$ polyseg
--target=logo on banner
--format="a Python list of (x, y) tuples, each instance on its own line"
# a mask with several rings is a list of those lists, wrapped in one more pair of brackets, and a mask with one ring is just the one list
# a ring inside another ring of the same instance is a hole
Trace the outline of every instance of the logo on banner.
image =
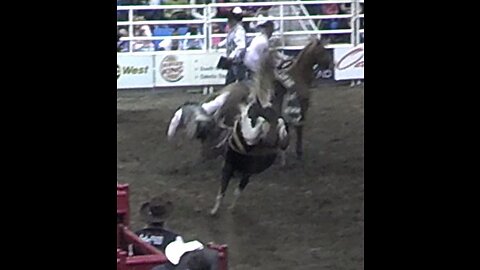
[(129, 66), (121, 67), (121, 66), (117, 64), (117, 81), (121, 76), (122, 75), (140, 75), (147, 74), (149, 66), (141, 67)]
[(349, 68), (353, 66), (355, 68), (363, 68), (364, 66), (364, 51), (363, 47), (357, 47), (348, 52), (337, 62), (336, 67), (339, 70), (344, 70)]
[(331, 69), (327, 69), (325, 70), (321, 70), (315, 71), (315, 78), (318, 79), (332, 79), (333, 77), (333, 71)]
[(168, 81), (169, 82), (176, 82), (182, 79), (183, 77), (183, 62), (178, 60), (176, 55), (167, 55), (162, 61), (160, 65), (160, 74), (164, 80)]

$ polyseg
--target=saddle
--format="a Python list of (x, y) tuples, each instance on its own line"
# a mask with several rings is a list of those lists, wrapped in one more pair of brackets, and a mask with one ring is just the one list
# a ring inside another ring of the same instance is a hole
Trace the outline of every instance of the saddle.
[(267, 145), (261, 141), (255, 145), (246, 145), (241, 138), (239, 138), (238, 134), (234, 132), (237, 128), (238, 122), (236, 121), (234, 126), (231, 130), (231, 134), (227, 138), (229, 148), (238, 153), (243, 155), (254, 156), (262, 156), (278, 154), (279, 150), (278, 145), (279, 140), (277, 137), (275, 145)]

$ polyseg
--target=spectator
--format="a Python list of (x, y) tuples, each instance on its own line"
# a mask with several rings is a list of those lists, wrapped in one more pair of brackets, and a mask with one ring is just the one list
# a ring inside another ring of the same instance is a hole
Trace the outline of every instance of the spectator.
[[(144, 12), (144, 16), (145, 16), (147, 20), (163, 20), (164, 18), (164, 10), (160, 10), (156, 9), (157, 10), (145, 10)], [(148, 5), (153, 6), (162, 5), (162, 0), (148, 0)]]
[[(159, 43), (159, 49), (160, 51), (167, 50), (165, 51), (178, 50), (183, 50), (183, 43), (178, 39), (174, 39), (167, 37)], [(172, 36), (179, 36), (178, 31), (176, 28), (175, 30), (172, 34)]]
[[(310, 16), (311, 15), (317, 15), (321, 14), (321, 4), (304, 4), (306, 5), (304, 5), (307, 10)], [(306, 1), (308, 3), (308, 1), (314, 1), (312, 0), (303, 0)]]
[[(154, 51), (154, 45), (152, 41), (150, 40), (139, 40), (141, 41), (137, 41), (133, 42), (133, 47), (134, 51)], [(152, 37), (152, 32), (149, 26), (147, 25), (134, 25), (134, 36), (137, 37)], [(140, 16), (135, 16), (132, 21), (144, 21), (146, 17)]]
[(140, 216), (146, 225), (143, 229), (136, 231), (136, 234), (144, 241), (149, 243), (164, 253), (167, 245), (174, 241), (178, 235), (171, 231), (165, 229), (166, 224), (166, 220), (171, 214), (173, 210), (173, 204), (167, 195), (165, 194), (160, 197), (154, 197), (149, 202), (143, 203), (140, 209)]
[[(204, 48), (204, 44), (203, 39), (198, 38), (196, 39), (185, 39), (182, 46), (184, 50), (200, 50)], [(198, 31), (198, 26), (194, 25), (193, 25), (189, 27), (186, 36), (194, 36), (199, 34)]]
[[(318, 21), (318, 28), (321, 30), (334, 30), (339, 29), (339, 24), (340, 20), (336, 18), (337, 19), (323, 19)], [(324, 15), (334, 15), (339, 14), (340, 8), (339, 10), (339, 5), (335, 3), (336, 4), (321, 4), (320, 6), (321, 14)], [(337, 34), (324, 34), (323, 37), (327, 39), (332, 41), (334, 43), (337, 36)]]
[[(190, 16), (191, 13), (189, 9), (165, 9), (164, 12), (164, 18), (167, 19), (178, 19), (191, 17)], [(162, 5), (186, 5), (190, 4), (190, 0), (162, 0)]]
[(121, 41), (120, 38), (124, 37), (128, 37), (129, 35), (127, 30), (123, 28), (120, 28), (117, 34), (117, 52), (128, 52), (129, 50), (129, 41)]
[[(213, 23), (212, 26), (212, 34), (219, 34), (223, 32), (221, 29), (220, 25), (216, 23)], [(221, 42), (222, 38), (220, 37), (212, 37), (212, 46), (214, 47), (218, 47), (218, 44)]]

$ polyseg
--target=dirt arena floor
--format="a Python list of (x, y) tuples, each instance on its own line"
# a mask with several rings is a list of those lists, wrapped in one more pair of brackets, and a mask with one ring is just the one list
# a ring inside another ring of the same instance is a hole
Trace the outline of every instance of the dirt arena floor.
[(150, 197), (167, 191), (174, 199), (175, 209), (168, 222), (169, 228), (183, 235), (186, 240), (198, 239), (203, 242), (227, 243), (229, 247), (229, 270), (279, 270), (364, 269), (364, 88), (333, 85), (324, 85), (314, 89), (305, 131), (304, 148), (304, 163), (297, 162), (291, 147), (287, 168), (281, 168), (276, 164), (260, 175), (254, 176), (240, 199), (234, 212), (227, 210), (239, 179), (231, 180), (223, 206), (216, 217), (211, 217), (206, 213), (212, 208), (218, 187), (222, 161), (219, 159), (204, 163), (199, 163), (200, 155), (198, 143), (181, 140), (169, 144), (166, 139), (166, 131), (170, 117), (179, 105), (188, 100), (203, 100), (205, 96), (178, 91), (163, 92), (148, 90), (121, 90), (117, 96), (117, 173), (119, 182), (131, 184), (132, 229), (137, 229), (142, 226), (138, 214), (139, 205)]

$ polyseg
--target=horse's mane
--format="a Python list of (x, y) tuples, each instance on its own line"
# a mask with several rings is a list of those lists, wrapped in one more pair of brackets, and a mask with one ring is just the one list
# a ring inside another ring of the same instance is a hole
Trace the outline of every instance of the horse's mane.
[(305, 49), (302, 49), (294, 60), (292, 67), (297, 65), (304, 56), (305, 53), (310, 50), (311, 46), (314, 46), (312, 45), (318, 41), (315, 39), (311, 41), (303, 48)]
[(221, 108), (216, 112), (216, 118), (223, 122), (226, 125), (232, 127), (234, 123), (236, 117), (239, 113), (239, 104), (248, 102), (249, 90), (248, 86), (242, 82), (236, 82), (238, 83), (233, 83), (225, 87), (222, 91), (228, 91), (230, 93)]

